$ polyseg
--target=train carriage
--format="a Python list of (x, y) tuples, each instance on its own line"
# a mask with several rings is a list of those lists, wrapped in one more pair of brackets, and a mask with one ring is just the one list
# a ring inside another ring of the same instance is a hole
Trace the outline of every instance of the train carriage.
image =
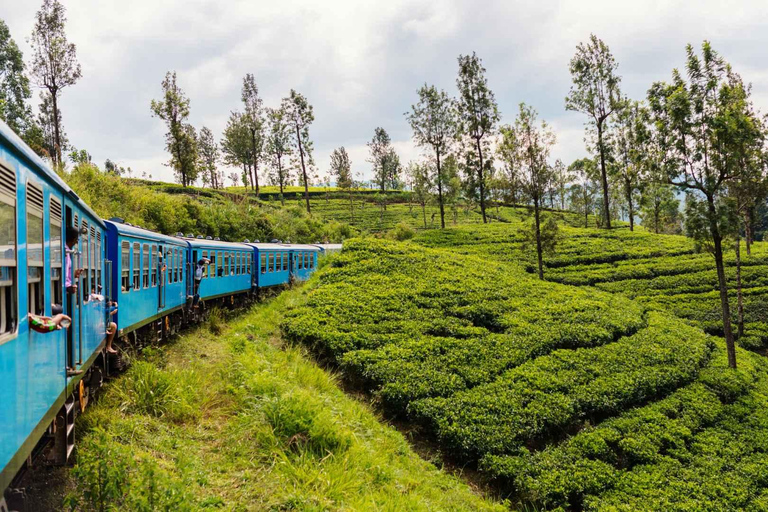
[[(119, 306), (118, 312), (113, 319), (118, 325), (118, 336), (126, 336), (153, 322), (159, 322), (158, 332), (169, 327), (176, 328), (180, 323), (180, 317), (187, 300), (186, 291), (186, 270), (188, 243), (178, 238), (164, 235), (122, 222), (119, 218), (105, 221), (108, 233), (108, 256), (112, 264), (111, 286), (114, 291), (113, 295)], [(169, 316), (176, 321), (162, 322), (163, 317)]]
[[(188, 237), (184, 239), (188, 243), (189, 277), (187, 287), (187, 293), (190, 297), (194, 296), (196, 291), (199, 296), (199, 300), (203, 302), (251, 292), (252, 286), (253, 256), (253, 248), (248, 245), (207, 239)], [(204, 258), (209, 259), (211, 263), (203, 268), (203, 277), (200, 283), (199, 290), (194, 289), (194, 275), (197, 262)]]
[(288, 284), (290, 281), (290, 246), (276, 243), (245, 243), (253, 248), (257, 271), (254, 274), (254, 279), (253, 286), (260, 288), (266, 288)]
[(296, 281), (304, 281), (308, 279), (317, 267), (318, 261), (321, 251), (319, 247), (314, 245), (290, 244), (288, 245), (291, 257), (291, 276)]
[[(30, 150), (6, 124), (0, 121), (0, 416), (0, 490), (4, 490), (45, 434), (55, 435), (54, 450), (48, 453), (55, 461), (64, 462), (74, 448), (74, 391), (84, 401), (85, 383), (100, 376), (89, 371), (100, 356), (106, 337), (106, 305), (103, 296), (106, 272), (104, 260), (105, 224), (34, 152)], [(69, 329), (42, 334), (29, 328), (28, 313), (49, 316), (59, 308), (73, 320)], [(84, 270), (74, 284), (78, 284), (77, 293), (66, 293), (64, 270), (67, 253), (74, 267)], [(67, 226), (80, 230), (79, 242), (70, 249), (65, 244)]]

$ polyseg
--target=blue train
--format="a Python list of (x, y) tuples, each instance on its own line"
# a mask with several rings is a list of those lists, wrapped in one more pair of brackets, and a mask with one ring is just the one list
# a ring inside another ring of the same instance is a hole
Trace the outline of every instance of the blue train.
[[(307, 279), (317, 267), (319, 255), (340, 249), (339, 245), (296, 245), (277, 243), (234, 243), (182, 234), (168, 236), (125, 223), (119, 219), (101, 220), (4, 122), (0, 123), (0, 415), (0, 512), (20, 497), (13, 484), (21, 468), (35, 456), (42, 456), (54, 463), (66, 463), (75, 445), (75, 416), (87, 407), (88, 399), (120, 360), (105, 351), (109, 321), (116, 321), (118, 343), (138, 346), (166, 338), (183, 327), (201, 320), (213, 305), (232, 307), (253, 301), (265, 289)], [(62, 312), (72, 318), (69, 328), (43, 333), (30, 329), (30, 315), (49, 316)], [(118, 312), (110, 317), (110, 301), (118, 302)], [(208, 261), (197, 272), (198, 262)]]

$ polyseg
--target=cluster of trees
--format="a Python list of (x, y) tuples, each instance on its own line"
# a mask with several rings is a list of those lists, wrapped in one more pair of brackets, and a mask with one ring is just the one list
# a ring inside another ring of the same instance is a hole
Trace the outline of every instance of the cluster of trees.
[[(32, 48), (32, 58), (28, 68), (22, 54), (4, 21), (0, 19), (0, 117), (38, 154), (51, 160), (54, 168), (64, 167), (63, 153), (71, 147), (63, 127), (62, 114), (59, 103), (63, 90), (77, 83), (81, 76), (81, 67), (77, 60), (76, 46), (68, 41), (65, 29), (67, 19), (64, 6), (57, 0), (45, 0), (36, 15), (35, 23), (29, 42)], [(32, 85), (40, 89), (38, 115), (34, 115), (29, 104), (32, 94)]]
[(306, 211), (310, 211), (308, 188), (315, 172), (309, 128), (314, 120), (313, 108), (304, 96), (292, 89), (277, 108), (265, 107), (253, 74), (244, 76), (241, 96), (243, 105), (243, 111), (232, 111), (220, 142), (216, 141), (213, 131), (204, 126), (198, 133), (188, 121), (190, 113), (190, 101), (178, 85), (176, 72), (168, 72), (162, 83), (163, 97), (151, 102), (152, 113), (167, 125), (166, 148), (171, 157), (167, 165), (173, 169), (179, 183), (186, 187), (200, 180), (204, 186), (223, 188), (224, 177), (219, 165), (223, 164), (242, 169), (242, 174), (231, 173), (229, 178), (236, 185), (242, 180), (243, 185), (252, 189), (258, 198), (260, 187), (260, 169), (264, 168), (270, 184), (279, 185), (282, 202), (284, 187), (292, 183), (294, 171), (298, 174), (299, 183), (305, 187)]

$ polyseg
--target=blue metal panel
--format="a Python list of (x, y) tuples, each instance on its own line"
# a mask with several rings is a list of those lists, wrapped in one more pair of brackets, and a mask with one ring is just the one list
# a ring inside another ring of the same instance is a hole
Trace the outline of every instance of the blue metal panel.
[[(282, 244), (256, 243), (248, 243), (248, 245), (254, 248), (255, 266), (255, 285), (262, 288), (287, 284), (290, 280), (290, 251), (288, 246)], [(264, 265), (262, 265), (262, 255), (265, 259)]]
[[(250, 273), (242, 273), (242, 265), (238, 272), (232, 273), (232, 259), (224, 258), (223, 254), (235, 254), (240, 256), (241, 260), (248, 259), (253, 263), (252, 257), (253, 253), (252, 247), (244, 244), (207, 240), (188, 239), (189, 246), (187, 258), (190, 262), (189, 273), (189, 286), (192, 287), (196, 262), (200, 260), (205, 251), (213, 263), (209, 268), (208, 275), (202, 279), (198, 292), (201, 300), (216, 297), (236, 294), (249, 291), (252, 286), (252, 278)], [(221, 254), (221, 263), (229, 262), (229, 272), (225, 271), (222, 264), (220, 273), (220, 259), (219, 254)], [(210, 257), (212, 251), (216, 254), (215, 259)], [(252, 263), (249, 268), (253, 269)]]
[(289, 246), (291, 255), (291, 274), (295, 281), (301, 281), (307, 280), (316, 269), (320, 250), (317, 246), (309, 245), (298, 245), (294, 244)]
[[(118, 312), (112, 319), (117, 323), (120, 334), (128, 333), (145, 324), (148, 320), (183, 306), (186, 301), (186, 287), (183, 271), (180, 278), (174, 279), (174, 266), (179, 264), (172, 258), (167, 256), (163, 258), (167, 269), (162, 275), (150, 260), (149, 267), (149, 287), (144, 287), (143, 276), (143, 249), (145, 245), (149, 247), (149, 254), (151, 259), (153, 245), (163, 249), (164, 253), (185, 253), (188, 247), (187, 242), (178, 238), (171, 237), (136, 227), (106, 220), (108, 232), (108, 252), (112, 265), (112, 285), (114, 296), (118, 303)], [(124, 290), (121, 283), (122, 269), (122, 242), (129, 243), (129, 279), (131, 286)], [(137, 242), (140, 246), (141, 253), (139, 259), (142, 268), (134, 269), (133, 250)], [(134, 270), (139, 270), (139, 288), (133, 288)], [(164, 286), (164, 307), (161, 307), (160, 295)], [(158, 277), (153, 280), (153, 273)]]
[[(43, 192), (43, 270), (42, 278), (43, 311), (47, 316), (51, 314), (52, 287), (50, 229), (50, 199), (55, 196), (61, 204), (63, 214), (67, 206), (77, 215), (104, 236), (102, 223), (82, 201), (19, 140), (4, 123), (0, 122), (0, 161), (16, 174), (16, 279), (17, 325), (16, 332), (0, 339), (0, 402), (2, 409), (0, 424), (0, 492), (6, 487), (37, 439), (34, 433), (49, 412), (56, 408), (56, 402), (67, 388), (66, 365), (66, 330), (43, 334), (30, 330), (27, 318), (29, 294), (27, 231), (27, 183), (31, 181)], [(75, 336), (75, 360), (87, 361), (105, 338), (104, 309), (103, 302), (93, 301), (84, 305), (80, 316), (68, 311), (73, 320), (70, 330), (78, 335), (82, 332), (82, 345)], [(62, 239), (66, 228), (62, 225)], [(103, 264), (103, 256), (96, 259)]]

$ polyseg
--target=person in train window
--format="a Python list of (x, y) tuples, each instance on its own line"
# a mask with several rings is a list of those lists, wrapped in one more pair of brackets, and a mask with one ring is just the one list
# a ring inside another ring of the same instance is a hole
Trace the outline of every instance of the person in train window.
[(67, 248), (65, 260), (65, 287), (68, 293), (72, 294), (76, 294), (77, 290), (77, 281), (83, 269), (76, 269), (73, 276), (72, 269), (71, 252), (78, 242), (79, 236), (79, 231), (77, 228), (69, 226), (66, 231), (66, 244)]
[(62, 314), (58, 314), (53, 317), (40, 316), (29, 313), (28, 317), (30, 324), (30, 328), (36, 332), (45, 333), (68, 328), (71, 324), (71, 319), (69, 316)]

